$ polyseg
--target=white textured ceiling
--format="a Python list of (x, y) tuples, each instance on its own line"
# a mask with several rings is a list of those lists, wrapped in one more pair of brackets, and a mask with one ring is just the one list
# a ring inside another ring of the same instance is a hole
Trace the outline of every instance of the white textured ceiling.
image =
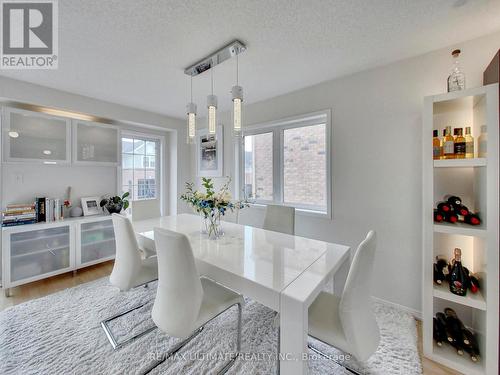
[[(188, 97), (188, 78), (183, 73), (184, 68), (235, 38), (247, 43), (248, 49), (240, 58), (240, 82), (244, 88), (246, 102), (255, 102), (351, 73), (423, 53), (500, 30), (500, 0), (284, 0), (166, 0), (59, 0), (59, 69), (54, 71), (0, 71), (2, 75), (104, 100), (183, 118)], [(235, 68), (233, 59), (215, 68), (215, 92), (219, 97), (219, 108), (228, 109), (230, 102), (229, 91), (235, 80)], [(206, 96), (209, 92), (210, 73), (194, 78), (194, 99), (198, 103), (199, 115), (205, 116)]]

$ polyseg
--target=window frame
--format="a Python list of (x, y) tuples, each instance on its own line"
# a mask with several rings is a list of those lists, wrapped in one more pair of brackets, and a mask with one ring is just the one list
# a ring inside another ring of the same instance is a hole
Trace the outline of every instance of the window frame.
[[(291, 117), (274, 121), (247, 126), (242, 132), (242, 141), (239, 150), (239, 160), (237, 173), (240, 188), (244, 188), (245, 160), (244, 137), (254, 135), (269, 133), (273, 133), (273, 200), (252, 200), (252, 206), (261, 207), (271, 204), (295, 207), (298, 213), (310, 216), (319, 216), (325, 218), (332, 218), (332, 164), (331, 141), (332, 137), (331, 114), (331, 109)], [(325, 123), (326, 169), (326, 211), (320, 207), (311, 205), (286, 203), (284, 201), (284, 130), (317, 125)]]
[[(155, 177), (156, 183), (155, 192), (156, 198), (150, 198), (140, 199), (141, 201), (148, 200), (160, 200), (160, 207), (162, 207), (163, 203), (164, 182), (162, 178), (163, 163), (164, 145), (165, 142), (163, 137), (159, 135), (149, 134), (131, 131), (122, 131), (120, 135), (120, 146), (121, 146), (123, 138), (139, 139), (145, 141), (149, 141), (156, 142), (158, 148), (156, 153), (155, 168)], [(123, 193), (123, 161), (121, 161), (119, 168), (118, 191)], [(120, 154), (120, 160), (124, 159), (122, 154), (137, 155), (137, 154), (124, 153), (122, 148)], [(136, 199), (130, 199), (130, 201), (134, 201)]]

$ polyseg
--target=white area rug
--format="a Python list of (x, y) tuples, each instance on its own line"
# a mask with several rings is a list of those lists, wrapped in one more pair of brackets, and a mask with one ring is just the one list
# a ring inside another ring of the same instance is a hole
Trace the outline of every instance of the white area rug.
[[(157, 330), (146, 335), (117, 351), (113, 351), (100, 325), (100, 321), (123, 310), (147, 301), (152, 302), (133, 314), (119, 319), (113, 325), (113, 330), (120, 339), (152, 324), (150, 312), (156, 289), (156, 284), (122, 293), (110, 285), (107, 278), (98, 280), (9, 308), (0, 313), (0, 374), (135, 374), (152, 362), (152, 355), (165, 353), (176, 341)], [(365, 364), (358, 364), (352, 359), (347, 362), (365, 374), (422, 374), (421, 365), (418, 354), (415, 320), (408, 314), (377, 302), (374, 307), (381, 332), (381, 342), (378, 350)], [(215, 357), (233, 351), (236, 333), (236, 307), (206, 326), (203, 332), (182, 350), (179, 356), (164, 362), (152, 374), (214, 374), (223, 365), (223, 361)], [(277, 332), (273, 327), (274, 311), (248, 299), (243, 314), (242, 351), (247, 354), (245, 358), (239, 357), (229, 374), (273, 374), (275, 370), (275, 360)], [(346, 370), (331, 361), (319, 357), (309, 360), (310, 374), (349, 374)], [(313, 345), (332, 355), (340, 353), (335, 350), (313, 341)]]

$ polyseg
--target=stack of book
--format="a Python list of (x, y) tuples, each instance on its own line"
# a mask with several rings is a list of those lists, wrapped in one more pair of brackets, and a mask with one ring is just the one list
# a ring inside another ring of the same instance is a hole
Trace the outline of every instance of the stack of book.
[(36, 216), (37, 222), (51, 222), (61, 220), (63, 219), (62, 210), (61, 200), (53, 198), (36, 198), (35, 201), (36, 211), (37, 215)]
[(15, 204), (7, 205), (6, 210), (2, 214), (2, 226), (5, 227), (18, 225), (31, 224), (36, 223), (37, 213), (36, 215), (35, 204), (30, 203), (28, 204)]

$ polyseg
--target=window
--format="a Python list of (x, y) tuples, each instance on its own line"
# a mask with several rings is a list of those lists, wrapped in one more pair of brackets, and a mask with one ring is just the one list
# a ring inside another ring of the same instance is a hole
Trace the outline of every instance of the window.
[(262, 133), (264, 134), (250, 135), (245, 137), (244, 146), (245, 151), (244, 180), (244, 185), (245, 193), (248, 198), (253, 199), (272, 201), (273, 197), (273, 133)]
[(158, 139), (144, 137), (128, 136), (122, 136), (122, 190), (130, 193), (131, 200), (152, 199), (159, 198), (158, 194), (160, 177), (159, 172), (160, 143)]
[(262, 204), (270, 203), (281, 204), (311, 211), (318, 211), (323, 214), (331, 214), (329, 209), (331, 197), (329, 177), (330, 155), (330, 144), (329, 140), (330, 128), (330, 115), (329, 111), (276, 122), (266, 125), (258, 126), (248, 129), (244, 134), (241, 175), (240, 179), (246, 195), (249, 199)]

